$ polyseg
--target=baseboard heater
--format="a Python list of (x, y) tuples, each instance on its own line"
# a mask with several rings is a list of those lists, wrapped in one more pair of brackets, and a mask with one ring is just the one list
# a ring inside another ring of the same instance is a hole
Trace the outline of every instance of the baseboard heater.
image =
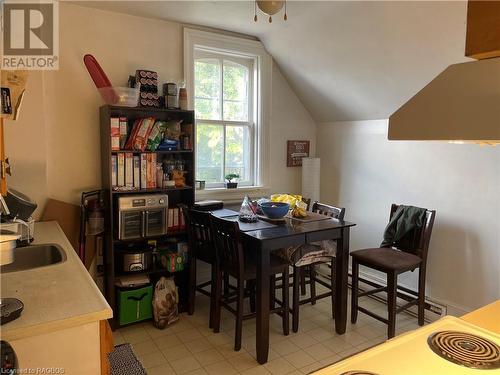
[[(446, 315), (447, 311), (447, 307), (439, 304), (426, 298), (425, 301), (425, 310), (426, 310), (440, 317)], [(398, 286), (397, 297), (407, 302), (415, 299), (414, 295), (416, 292), (403, 286)], [(359, 276), (358, 278), (359, 282), (371, 286), (369, 287), (378, 288), (385, 287), (386, 285), (376, 281), (373, 279), (369, 279), (365, 276), (363, 277)], [(367, 296), (368, 297), (383, 303), (387, 305), (387, 300), (375, 294)], [(317, 274), (321, 277), (330, 280), (329, 272), (322, 272), (321, 267), (318, 267)], [(417, 312), (410, 309), (408, 309), (403, 311), (413, 316), (417, 317)], [(357, 288), (362, 292), (369, 290), (360, 286)], [(348, 274), (349, 280), (353, 279), (350, 271)], [(351, 281), (348, 282), (348, 287), (352, 288)], [(426, 322), (432, 321), (426, 317)]]

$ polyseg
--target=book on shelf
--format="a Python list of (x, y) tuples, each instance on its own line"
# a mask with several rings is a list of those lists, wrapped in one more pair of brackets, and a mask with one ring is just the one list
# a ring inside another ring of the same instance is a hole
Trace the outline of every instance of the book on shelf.
[(168, 210), (167, 223), (167, 232), (168, 232), (174, 229), (173, 226), (173, 211), (170, 207)]
[(181, 209), (178, 211), (180, 211), (179, 216), (179, 222), (180, 230), (185, 230), (185, 222), (183, 213)]
[(185, 226), (184, 218), (182, 212), (182, 210), (178, 208), (169, 208), (168, 212), (167, 223), (168, 221), (167, 230), (170, 231), (183, 231), (186, 229)]
[(173, 227), (177, 230), (179, 230), (179, 208), (173, 208)]

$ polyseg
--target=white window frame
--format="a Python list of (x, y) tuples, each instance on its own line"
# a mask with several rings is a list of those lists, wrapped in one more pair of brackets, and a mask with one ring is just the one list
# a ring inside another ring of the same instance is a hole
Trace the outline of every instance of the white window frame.
[[(249, 180), (238, 180), (239, 186), (255, 186), (256, 176), (254, 169), (256, 164), (255, 155), (255, 108), (254, 104), (257, 94), (256, 90), (254, 90), (256, 75), (256, 71), (255, 67), (257, 63), (256, 59), (238, 55), (230, 54), (224, 54), (217, 52), (195, 47), (194, 58), (195, 61), (199, 59), (218, 60), (221, 66), (220, 77), (221, 88), (220, 107), (221, 119), (196, 119), (197, 123), (222, 126), (224, 135), (223, 141), (224, 155), (222, 168), (224, 179), (226, 160), (225, 156), (226, 136), (227, 128), (231, 126), (243, 126), (248, 128), (249, 132), (250, 142), (249, 149), (250, 153), (249, 158), (250, 162), (249, 169)], [(224, 113), (223, 84), (224, 64), (225, 61), (233, 62), (247, 68), (249, 73), (249, 85), (247, 94), (248, 98), (248, 117), (246, 121), (224, 120)], [(206, 183), (208, 189), (220, 188), (224, 187), (224, 181), (217, 183)], [(193, 104), (195, 99), (193, 94)]]
[(234, 54), (254, 59), (254, 83), (255, 101), (254, 106), (255, 110), (253, 119), (254, 123), (253, 167), (254, 181), (254, 186), (240, 186), (236, 189), (212, 188), (196, 191), (196, 199), (210, 198), (215, 199), (221, 199), (225, 201), (241, 200), (242, 194), (264, 195), (269, 192), (268, 182), (269, 178), (269, 129), (271, 97), (272, 60), (260, 41), (199, 30), (184, 27), (184, 73), (188, 95), (188, 108), (194, 108), (194, 63), (195, 49), (204, 49), (225, 54)]

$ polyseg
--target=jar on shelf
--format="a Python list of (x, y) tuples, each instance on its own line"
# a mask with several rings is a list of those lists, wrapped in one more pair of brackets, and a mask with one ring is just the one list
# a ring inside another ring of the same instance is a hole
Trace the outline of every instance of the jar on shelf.
[(161, 187), (163, 186), (164, 173), (163, 170), (162, 163), (157, 163), (156, 168), (156, 186)]
[(175, 168), (175, 162), (173, 159), (169, 158), (165, 158), (163, 161), (163, 169), (164, 173), (166, 173), (171, 174), (172, 172)]
[(185, 161), (181, 159), (177, 159), (179, 160), (176, 160), (175, 165), (175, 169), (179, 170), (180, 171), (184, 171), (185, 169)]
[(163, 187), (165, 188), (174, 187), (175, 185), (175, 181), (171, 180), (171, 175), (170, 177), (169, 173), (164, 173), (163, 183)]
[(181, 110), (187, 110), (188, 108), (188, 104), (187, 93), (186, 88), (182, 87), (179, 90), (179, 103), (178, 103)]
[(181, 148), (184, 150), (190, 150), (191, 148), (191, 144), (189, 135), (185, 134), (181, 136), (180, 140)]

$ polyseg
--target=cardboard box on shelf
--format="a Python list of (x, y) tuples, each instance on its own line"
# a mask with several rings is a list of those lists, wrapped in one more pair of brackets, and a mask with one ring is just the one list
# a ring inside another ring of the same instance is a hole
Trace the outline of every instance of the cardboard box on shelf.
[(116, 151), (120, 150), (120, 127), (119, 118), (115, 117), (110, 119), (110, 124), (111, 130), (110, 128), (111, 140), (111, 150)]
[(121, 187), (125, 186), (125, 154), (121, 153), (120, 152), (117, 156), (118, 160), (117, 177), (117, 187)]
[(152, 153), (148, 154), (147, 155), (147, 188), (156, 188), (156, 154)]
[(117, 185), (118, 166), (118, 160), (117, 155), (112, 155), (111, 158), (112, 170), (111, 177), (111, 181), (112, 187), (116, 187)]
[(125, 156), (125, 185), (128, 187), (132, 187), (134, 186), (133, 173), (133, 154), (131, 153), (126, 153)]
[(119, 145), (120, 149), (124, 149), (126, 142), (128, 134), (127, 122), (127, 118), (125, 117), (120, 117), (119, 120)]
[(147, 187), (147, 154), (141, 154), (140, 157), (140, 188), (142, 189), (146, 189)]
[(141, 188), (140, 174), (141, 160), (139, 155), (134, 155), (133, 158), (133, 186), (138, 189)]

